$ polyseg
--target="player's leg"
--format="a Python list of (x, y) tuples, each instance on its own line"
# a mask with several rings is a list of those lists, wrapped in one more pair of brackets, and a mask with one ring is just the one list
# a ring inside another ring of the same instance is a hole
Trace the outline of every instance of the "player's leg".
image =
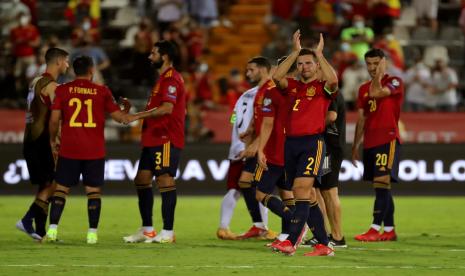
[(156, 155), (154, 148), (144, 147), (141, 154), (137, 173), (134, 182), (137, 192), (139, 210), (142, 222), (142, 226), (133, 234), (122, 238), (126, 242), (132, 243), (144, 241), (156, 237), (156, 232), (154, 231), (152, 219), (154, 199), (153, 193), (152, 182), (154, 176), (153, 172), (155, 164)]
[(156, 183), (161, 195), (162, 205), (161, 207), (163, 223), (163, 230), (154, 238), (145, 242), (170, 243), (175, 242), (174, 227), (174, 221), (177, 198), (176, 186), (174, 178), (176, 174), (179, 162), (181, 150), (172, 146), (169, 141), (163, 145), (159, 155), (158, 153), (155, 154), (162, 157), (155, 160), (156, 168), (155, 166)]
[(311, 189), (310, 197), (309, 216), (308, 214), (307, 224), (312, 231), (313, 234), (319, 244), (328, 245), (329, 241), (327, 233), (325, 226), (324, 214), (319, 205), (318, 200), (316, 189)]
[[(294, 195), (292, 191), (292, 187), (287, 182), (283, 184), (286, 186), (281, 188), (280, 189), (280, 196), (285, 206), (289, 209), (291, 213), (294, 213), (295, 209), (295, 202)], [(290, 220), (285, 220), (287, 219), (282, 218), (281, 223), (281, 229), (282, 227), (281, 233), (278, 237), (278, 240), (282, 241), (286, 240), (289, 236), (290, 229)]]
[[(258, 166), (256, 171), (254, 175), (254, 182), (257, 186), (256, 193), (256, 200), (269, 209), (289, 224), (292, 217), (292, 213), (290, 209), (285, 206), (281, 199), (277, 197), (272, 194), (274, 190), (278, 183), (284, 181), (284, 167), (278, 166), (272, 164), (268, 164), (268, 170), (264, 170)], [(268, 237), (273, 240), (278, 235), (274, 234), (274, 237)]]
[(97, 232), (100, 216), (102, 203), (101, 196), (101, 186), (102, 188), (104, 183), (105, 159), (98, 159), (96, 160), (87, 160), (83, 161), (83, 181), (88, 200), (87, 204), (89, 228), (87, 234), (87, 244), (94, 244), (98, 242)]
[(49, 227), (47, 231), (46, 237), (48, 241), (57, 241), (57, 232), (58, 224), (61, 218), (66, 202), (66, 198), (70, 191), (70, 187), (78, 184), (81, 171), (81, 160), (67, 159), (69, 158), (59, 157), (57, 162), (56, 173), (55, 178), (56, 188), (51, 199), (51, 204), (49, 220)]
[(323, 197), (327, 207), (327, 212), (328, 218), (331, 228), (331, 237), (330, 242), (332, 242), (334, 247), (347, 247), (342, 230), (342, 214), (340, 200), (338, 194), (338, 187), (334, 187), (327, 190), (320, 190)]
[(232, 232), (229, 228), (230, 223), (234, 212), (235, 207), (240, 196), (240, 193), (238, 183), (241, 172), (243, 168), (243, 161), (231, 161), (228, 171), (227, 182), (227, 186), (228, 190), (223, 199), (221, 203), (220, 214), (220, 223), (219, 227), (217, 231), (217, 237), (220, 239), (224, 239), (228, 240), (237, 238), (237, 235)]

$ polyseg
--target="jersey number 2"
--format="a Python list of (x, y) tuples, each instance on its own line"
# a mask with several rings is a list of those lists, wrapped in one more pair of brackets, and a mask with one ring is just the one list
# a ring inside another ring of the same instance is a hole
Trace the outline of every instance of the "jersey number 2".
[(376, 100), (370, 100), (368, 101), (369, 107), (369, 111), (372, 112), (376, 111), (377, 106), (376, 104)]
[(299, 111), (298, 106), (301, 100), (299, 99), (298, 98), (295, 102), (293, 109), (294, 111), (298, 111), (298, 109)]
[(72, 115), (69, 123), (70, 127), (78, 127), (95, 128), (97, 123), (93, 122), (92, 103), (92, 99), (88, 99), (84, 101), (84, 103), (87, 107), (87, 117), (88, 121), (83, 124), (82, 122), (76, 122), (77, 116), (78, 116), (80, 112), (82, 107), (82, 103), (80, 99), (78, 98), (72, 98), (69, 102), (69, 106), (71, 107), (76, 106), (76, 108), (74, 111)]

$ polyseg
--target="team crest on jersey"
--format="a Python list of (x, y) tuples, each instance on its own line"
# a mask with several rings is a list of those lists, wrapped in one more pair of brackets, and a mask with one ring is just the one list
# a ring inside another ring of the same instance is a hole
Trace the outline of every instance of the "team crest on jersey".
[(306, 92), (306, 96), (309, 97), (313, 97), (315, 94), (315, 89), (316, 91), (315, 87), (311, 86), (313, 87), (308, 87)]
[(272, 103), (272, 99), (268, 98), (265, 98), (263, 102), (263, 105), (266, 106), (270, 105)]
[(174, 94), (176, 91), (176, 87), (174, 86), (170, 86), (168, 87), (168, 91), (170, 94)]
[(400, 84), (398, 80), (394, 78), (391, 82), (391, 83), (394, 87), (398, 87)]

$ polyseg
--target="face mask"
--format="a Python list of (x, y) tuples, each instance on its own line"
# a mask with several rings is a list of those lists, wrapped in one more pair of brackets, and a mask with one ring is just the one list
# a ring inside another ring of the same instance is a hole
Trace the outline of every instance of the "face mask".
[(362, 21), (356, 21), (355, 23), (354, 21), (354, 27), (356, 28), (360, 28), (358, 29), (364, 28), (364, 22)]
[(341, 51), (346, 52), (350, 50), (351, 48), (350, 44), (348, 43), (342, 43), (340, 47), (341, 49)]
[(29, 22), (29, 17), (27, 16), (22, 16), (20, 19), (20, 25), (24, 26), (28, 24)]
[(88, 31), (91, 27), (91, 26), (90, 22), (84, 22), (82, 26), (82, 28), (86, 31)]

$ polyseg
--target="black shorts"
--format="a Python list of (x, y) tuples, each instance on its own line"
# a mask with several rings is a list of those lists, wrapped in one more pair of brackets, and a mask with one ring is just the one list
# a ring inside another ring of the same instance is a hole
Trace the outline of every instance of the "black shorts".
[(341, 166), (343, 159), (343, 149), (334, 148), (327, 146), (328, 153), (325, 157), (325, 164), (327, 159), (328, 159), (330, 170), (327, 174), (325, 174), (321, 177), (321, 181), (315, 181), (315, 188), (318, 188), (322, 190), (328, 190), (332, 188), (338, 187), (339, 181), (339, 174)]
[(247, 158), (244, 163), (243, 171), (249, 172), (249, 173), (253, 174), (258, 166), (257, 159), (256, 157), (250, 157), (252, 158)]
[(23, 147), (23, 155), (25, 159), (29, 173), (31, 183), (38, 185), (42, 187), (53, 182), (54, 174), (55, 164), (51, 149), (50, 143), (48, 135), (42, 134), (37, 140), (29, 142), (24, 142)]
[(298, 177), (314, 177), (318, 179), (322, 174), (323, 158), (325, 155), (325, 143), (322, 135), (319, 134), (313, 135), (297, 137), (286, 137), (285, 146), (285, 168), (287, 177), (289, 182), (293, 183), (294, 179)]
[(168, 142), (162, 145), (153, 147), (143, 147), (139, 162), (138, 170), (150, 170), (155, 176), (159, 176), (164, 174), (168, 174), (172, 177), (176, 176), (180, 158), (181, 149), (172, 146), (170, 142)]
[(268, 163), (268, 170), (264, 170), (259, 165), (255, 171), (253, 180), (258, 190), (266, 194), (272, 194), (275, 187), (288, 191), (292, 191), (292, 185), (289, 185), (289, 182), (287, 182), (284, 167)]
[(367, 181), (373, 181), (375, 177), (378, 177), (387, 175), (391, 175), (391, 182), (398, 182), (398, 177), (400, 149), (400, 143), (396, 140), (392, 140), (391, 142), (383, 145), (377, 146), (372, 148), (364, 149), (363, 154), (363, 162), (364, 168), (363, 179)]
[(95, 187), (99, 187), (103, 186), (104, 182), (105, 164), (105, 159), (97, 159), (87, 160), (71, 159), (59, 156), (57, 163), (55, 181), (59, 184), (66, 187), (76, 186), (79, 182), (82, 173), (82, 179), (85, 186)]

